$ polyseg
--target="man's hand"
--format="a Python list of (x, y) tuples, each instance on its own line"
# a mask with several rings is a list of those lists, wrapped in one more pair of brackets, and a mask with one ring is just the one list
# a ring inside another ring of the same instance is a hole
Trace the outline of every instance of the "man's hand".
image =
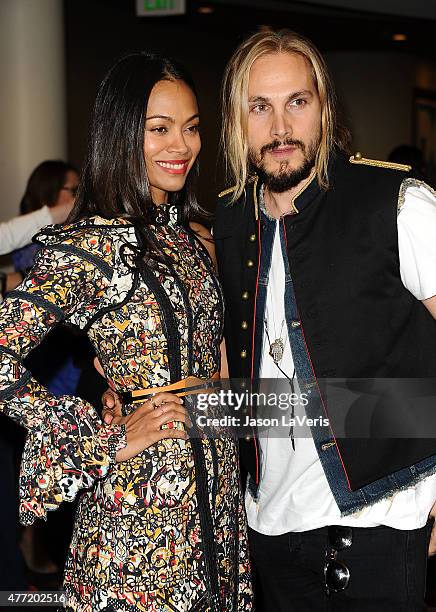
[[(428, 556), (432, 556), (436, 554), (436, 521), (433, 525), (433, 526), (430, 538), (428, 550)], [(429, 517), (432, 517), (436, 519), (436, 501), (429, 514)]]

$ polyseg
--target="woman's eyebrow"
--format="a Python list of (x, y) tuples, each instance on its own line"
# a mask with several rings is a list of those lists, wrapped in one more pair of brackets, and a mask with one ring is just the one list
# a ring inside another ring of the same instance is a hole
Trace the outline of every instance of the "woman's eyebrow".
[[(163, 115), (153, 115), (148, 117), (147, 118), (146, 116), (145, 121), (155, 119), (161, 119), (169, 121), (173, 123), (174, 123), (174, 119), (172, 117)], [(191, 121), (194, 119), (199, 118), (199, 113), (195, 113), (185, 121), (187, 122)]]
[(158, 119), (162, 119), (174, 122), (174, 119), (168, 116), (162, 115), (151, 115), (153, 116), (146, 117), (145, 120)]

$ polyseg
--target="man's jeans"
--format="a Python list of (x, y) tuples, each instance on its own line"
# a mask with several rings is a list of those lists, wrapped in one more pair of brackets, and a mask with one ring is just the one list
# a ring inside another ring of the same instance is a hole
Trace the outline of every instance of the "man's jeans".
[(424, 602), (428, 543), (432, 526), (430, 520), (424, 528), (410, 531), (397, 530), (387, 527), (363, 528), (353, 528), (353, 541), (352, 546), (337, 553), (337, 558), (349, 568), (350, 578), (348, 586), (344, 591), (327, 596), (325, 592), (324, 573), (325, 554), (328, 544), (327, 527), (299, 533), (294, 532), (276, 536), (266, 536), (249, 529), (250, 546), (257, 585), (256, 594), (256, 612), (263, 612), (420, 612), (426, 610)]

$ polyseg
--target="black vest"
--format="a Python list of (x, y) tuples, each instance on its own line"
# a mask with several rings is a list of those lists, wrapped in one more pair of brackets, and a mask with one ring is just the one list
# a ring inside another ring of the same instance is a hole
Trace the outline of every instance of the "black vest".
[[(285, 217), (288, 256), (299, 313), (316, 377), (362, 378), (367, 377), (436, 377), (436, 323), (425, 307), (406, 290), (400, 279), (397, 225), (397, 208), (401, 184), (407, 175), (401, 171), (359, 164), (351, 164), (345, 154), (337, 153), (329, 165), (330, 188), (323, 192), (314, 181), (294, 202), (300, 213)], [(251, 377), (253, 348), (256, 342), (253, 327), (261, 225), (255, 212), (259, 186), (257, 179), (247, 185), (244, 195), (233, 205), (228, 204), (229, 197), (224, 196), (218, 203), (214, 233), (219, 268), (226, 304), (225, 332), (231, 377)], [(378, 443), (372, 448), (374, 479), (436, 453), (436, 439), (408, 444), (405, 452), (403, 440), (395, 440), (391, 464), (386, 466), (386, 452), (377, 450), (385, 441)], [(367, 449), (367, 442), (352, 440), (341, 444), (341, 453), (352, 472), (357, 474), (363, 446)], [(247, 448), (247, 460), (250, 465), (254, 456), (251, 449)], [(383, 457), (384, 466), (378, 466), (378, 457)]]

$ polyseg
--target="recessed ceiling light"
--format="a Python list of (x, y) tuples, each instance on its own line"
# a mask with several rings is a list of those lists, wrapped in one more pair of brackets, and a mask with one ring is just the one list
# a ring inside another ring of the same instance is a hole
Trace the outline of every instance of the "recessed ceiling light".
[(395, 33), (397, 34), (393, 34), (392, 39), (394, 41), (400, 42), (405, 41), (408, 39), (407, 35), (402, 33)]
[(214, 8), (211, 6), (202, 6), (198, 7), (198, 12), (201, 14), (211, 14), (214, 12)]

